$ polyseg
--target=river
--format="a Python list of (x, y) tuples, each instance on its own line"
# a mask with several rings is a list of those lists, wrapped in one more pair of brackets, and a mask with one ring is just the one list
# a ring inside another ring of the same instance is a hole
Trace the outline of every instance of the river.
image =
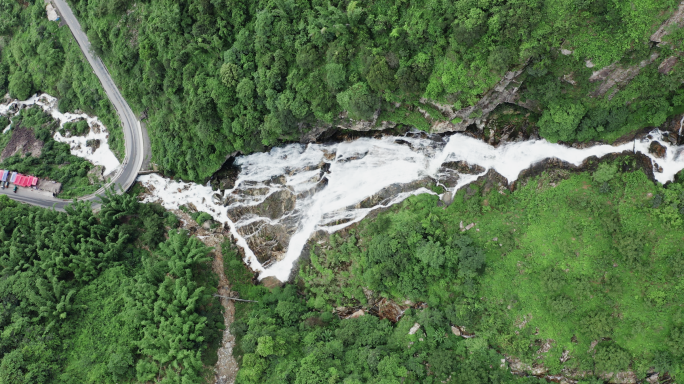
[[(171, 180), (155, 174), (142, 176), (137, 179), (151, 191), (145, 201), (159, 201), (166, 209), (177, 209), (182, 205), (192, 204), (196, 209), (210, 213), (215, 220), (229, 227), (239, 246), (244, 249), (245, 262), (263, 278), (273, 276), (282, 281), (287, 280), (307, 241), (315, 231), (322, 230), (332, 233), (361, 220), (374, 209), (398, 203), (411, 195), (422, 193), (435, 193), (414, 182), (429, 177), (439, 181), (449, 177), (441, 165), (446, 162), (464, 161), (484, 167), (484, 171), (478, 174), (458, 174), (458, 180), (447, 188), (451, 193), (493, 169), (513, 182), (523, 170), (544, 159), (556, 158), (579, 166), (587, 157), (634, 150), (646, 154), (663, 169), (655, 174), (656, 180), (665, 183), (684, 167), (684, 146), (673, 146), (662, 138), (662, 133), (656, 129), (647, 138), (617, 146), (601, 145), (578, 149), (539, 140), (506, 143), (495, 147), (467, 135), (457, 134), (447, 137), (413, 132), (401, 137), (363, 138), (348, 142), (329, 144), (292, 144), (275, 148), (268, 152), (239, 157), (236, 162), (240, 169), (234, 188), (215, 193), (210, 186)], [(665, 158), (656, 158), (647, 151), (652, 140), (657, 140), (668, 149)], [(271, 253), (271, 258), (264, 257), (263, 253)]]

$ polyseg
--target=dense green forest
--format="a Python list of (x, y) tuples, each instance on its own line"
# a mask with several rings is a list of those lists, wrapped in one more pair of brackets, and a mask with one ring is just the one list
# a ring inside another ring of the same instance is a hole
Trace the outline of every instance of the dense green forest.
[[(214, 173), (232, 151), (250, 152), (288, 140), (294, 140), (311, 127), (334, 124), (345, 110), (352, 119), (368, 119), (380, 108), (382, 118), (429, 130), (429, 125), (415, 107), (419, 106), (435, 119), (444, 118), (438, 109), (421, 102), (421, 97), (459, 109), (473, 104), (509, 70), (523, 69), (521, 99), (542, 115), (538, 122), (541, 135), (551, 140), (613, 139), (628, 130), (662, 123), (673, 108), (682, 104), (682, 66), (678, 63), (666, 73), (658, 73), (660, 63), (680, 51), (680, 31), (665, 37), (666, 43), (656, 46), (648, 39), (671, 14), (679, 1), (573, 0), (384, 0), (362, 1), (336, 0), (144, 0), (71, 0), (71, 4), (95, 48), (103, 58), (133, 108), (146, 114), (156, 162), (166, 171), (187, 179), (202, 180)], [(602, 83), (587, 81), (593, 72), (613, 63), (628, 67), (649, 59), (653, 53), (659, 56), (643, 68), (632, 81), (600, 96), (589, 97)], [(573, 52), (563, 56), (561, 48)], [(586, 59), (595, 65), (587, 68)]]
[(16, 203), (0, 195), (0, 265), (2, 272), (0, 283), (0, 384), (43, 383), (125, 383), (134, 382), (199, 383), (214, 375), (211, 366), (217, 361), (216, 350), (224, 327), (221, 304), (213, 297), (218, 281), (207, 262), (209, 249), (185, 232), (176, 230), (178, 219), (158, 206), (138, 203), (132, 195), (105, 196), (101, 211), (94, 215), (89, 204), (75, 203), (63, 213)]
[[(454, 203), (446, 208), (437, 205), (437, 197), (425, 194), (411, 197), (402, 204), (320, 244), (313, 240), (310, 260), (301, 267), (297, 284), (271, 291), (249, 285), (249, 280), (234, 271), (239, 262), (231, 262), (226, 273), (243, 296), (260, 302), (238, 305), (238, 316), (231, 329), (239, 339), (235, 353), (241, 356), (240, 383), (294, 382), (471, 383), (537, 382), (535, 378), (516, 377), (501, 367), (504, 355), (545, 367), (549, 375), (575, 376), (582, 383), (603, 383), (597, 375), (633, 370), (640, 381), (655, 370), (664, 382), (684, 375), (684, 284), (684, 254), (681, 247), (684, 212), (684, 185), (681, 181), (664, 187), (649, 180), (632, 156), (591, 165), (595, 171), (581, 173), (553, 170), (523, 182), (514, 193), (481, 181), (457, 192)], [(340, 307), (371, 310), (384, 297), (402, 305), (407, 300), (426, 305), (420, 309), (408, 308), (396, 325), (368, 314), (355, 319), (339, 320)], [(474, 337), (466, 339), (451, 332), (453, 324)], [(411, 336), (408, 330), (417, 322), (421, 328)], [(471, 223), (476, 225), (467, 231), (459, 229)]]
[(59, 99), (58, 109), (62, 112), (71, 112), (78, 109), (98, 117), (108, 129), (110, 147), (119, 158), (124, 158), (124, 142), (119, 120), (98, 80), (73, 37), (67, 26), (59, 27), (58, 23), (47, 21), (44, 1), (21, 2), (14, 0), (0, 0), (0, 98), (7, 93), (12, 97), (24, 100), (37, 92), (45, 92)]
[[(20, 151), (0, 162), (0, 168), (56, 181), (62, 183), (62, 191), (58, 196), (66, 199), (90, 194), (102, 187), (102, 183), (95, 179), (91, 181), (88, 177), (88, 172), (93, 168), (93, 164), (82, 158), (71, 154), (69, 144), (55, 141), (52, 136), (59, 127), (59, 122), (46, 113), (39, 107), (34, 107), (23, 110), (12, 119), (12, 130), (7, 133), (0, 135), (0, 151), (5, 148), (14, 132), (19, 129), (30, 130), (35, 138), (42, 143), (40, 156), (35, 157), (29, 152), (24, 153)], [(70, 128), (65, 125), (66, 129)]]

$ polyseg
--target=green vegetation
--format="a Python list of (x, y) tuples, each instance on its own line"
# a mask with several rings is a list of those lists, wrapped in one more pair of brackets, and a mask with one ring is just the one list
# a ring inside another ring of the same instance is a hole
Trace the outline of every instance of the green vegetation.
[(81, 136), (86, 135), (89, 131), (89, 126), (86, 120), (81, 120), (76, 122), (71, 122), (65, 123), (60, 131), (63, 135), (67, 132), (73, 135), (77, 136)]
[[(678, 182), (665, 187), (650, 182), (631, 156), (592, 166), (593, 174), (554, 170), (522, 182), (515, 192), (493, 188), (483, 181), (458, 192), (449, 208), (437, 207), (437, 197), (428, 194), (410, 197), (403, 204), (313, 247), (309, 261), (301, 266), (298, 284), (269, 292), (265, 287), (253, 287), (236, 272), (230, 272), (243, 282), (236, 287), (243, 296), (260, 302), (239, 305), (233, 330), (239, 340), (235, 353), (242, 356), (238, 382), (441, 382), (450, 377), (456, 383), (535, 382), (535, 378), (520, 378), (501, 368), (502, 353), (530, 364), (543, 364), (549, 374), (590, 371), (601, 374), (632, 369), (641, 380), (651, 368), (679, 379), (684, 373), (682, 342), (684, 338), (684, 313), (679, 305), (684, 299), (684, 254), (681, 247), (684, 212), (684, 185)], [(408, 309), (396, 325), (368, 314), (356, 319), (339, 320), (339, 307), (371, 310), (382, 297), (401, 304), (408, 300), (426, 303), (426, 309)], [(452, 324), (477, 336), (467, 339), (452, 334)], [(422, 326), (415, 335), (407, 335), (415, 322)], [(473, 222), (474, 227), (466, 231), (459, 229)]]
[(139, 204), (132, 195), (106, 196), (102, 210), (95, 216), (87, 203), (71, 205), (64, 213), (17, 204), (0, 194), (0, 266), (3, 270), (0, 285), (0, 383), (124, 383), (157, 381), (167, 383), (200, 383), (213, 374), (208, 367), (216, 363), (216, 349), (224, 327), (220, 303), (213, 297), (218, 281), (208, 262), (208, 248), (184, 232), (170, 229), (165, 240), (164, 211), (159, 205)]
[[(672, 42), (653, 47), (648, 38), (679, 4), (677, 0), (659, 1), (596, 0), (586, 1), (524, 0), (377, 0), (365, 2), (342, 0), (218, 0), (175, 3), (164, 0), (132, 1), (79, 0), (70, 2), (96, 50), (100, 54), (135, 110), (146, 111), (156, 162), (166, 171), (187, 179), (203, 180), (219, 169), (228, 154), (236, 150), (246, 153), (297, 138), (310, 127), (335, 123), (346, 113), (352, 119), (370, 119), (379, 108), (383, 117), (428, 131), (431, 121), (443, 119), (428, 103), (423, 106), (430, 120), (412, 109), (424, 98), (459, 109), (473, 104), (510, 70), (525, 69), (516, 82), (522, 82), (521, 101), (531, 99), (543, 114), (538, 126), (548, 140), (611, 139), (643, 125), (659, 125), (675, 106), (683, 104), (681, 85), (684, 74), (679, 63), (664, 75), (657, 71), (663, 60), (679, 52), (678, 32), (665, 38)], [(659, 55), (628, 84), (620, 84), (602, 94), (596, 93), (602, 82), (588, 82), (592, 72), (614, 63), (626, 68), (654, 55)], [(574, 52), (569, 57), (560, 53), (561, 47)], [(587, 69), (584, 61), (590, 60), (596, 67)]]
[(123, 134), (117, 115), (109, 102), (99, 81), (80, 50), (68, 27), (58, 27), (58, 23), (47, 20), (44, 2), (38, 1), (19, 2), (12, 0), (0, 0), (0, 96), (4, 96), (7, 92), (13, 97), (24, 100), (37, 92), (45, 92), (59, 99), (58, 109), (62, 112), (72, 111), (79, 109), (89, 114), (96, 115), (109, 130), (108, 143), (116, 155), (122, 160), (124, 153), (124, 143)]
[[(86, 174), (93, 168), (93, 164), (84, 159), (71, 154), (69, 144), (55, 141), (53, 135), (58, 126), (58, 122), (48, 115), (39, 107), (32, 107), (21, 111), (19, 115), (14, 117), (12, 123), (12, 130), (4, 134), (0, 134), (2, 149), (7, 145), (14, 130), (25, 129), (30, 130), (37, 140), (43, 143), (39, 157), (33, 157), (30, 152), (23, 153), (19, 152), (9, 157), (0, 163), (0, 168), (57, 181), (62, 183), (62, 191), (59, 195), (60, 198), (70, 198), (90, 194), (102, 187), (102, 183), (96, 180), (92, 184)], [(29, 144), (24, 150), (31, 149)]]

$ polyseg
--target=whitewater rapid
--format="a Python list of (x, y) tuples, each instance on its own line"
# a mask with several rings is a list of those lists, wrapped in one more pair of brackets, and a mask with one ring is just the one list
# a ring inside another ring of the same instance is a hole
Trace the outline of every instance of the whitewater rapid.
[[(159, 201), (166, 209), (176, 209), (182, 205), (193, 204), (196, 209), (210, 213), (214, 219), (227, 225), (245, 254), (245, 260), (252, 269), (259, 272), (259, 280), (271, 275), (282, 281), (287, 280), (295, 263), (312, 234), (319, 230), (334, 232), (361, 220), (373, 209), (399, 203), (410, 195), (435, 192), (419, 187), (398, 193), (371, 207), (363, 207), (363, 201), (393, 185), (406, 184), (428, 177), (438, 180), (443, 178), (441, 166), (444, 162), (463, 161), (484, 167), (485, 171), (477, 175), (460, 174), (457, 182), (450, 192), (461, 188), (492, 168), (512, 182), (516, 180), (520, 172), (547, 158), (556, 158), (579, 166), (587, 157), (634, 150), (647, 155), (663, 169), (655, 175), (657, 181), (665, 183), (684, 167), (683, 146), (676, 147), (663, 140), (660, 130), (654, 130), (646, 139), (617, 146), (599, 145), (583, 149), (573, 148), (540, 140), (506, 143), (495, 148), (480, 140), (459, 133), (445, 139), (438, 136), (425, 137), (417, 134), (410, 134), (401, 137), (365, 138), (334, 144), (294, 144), (272, 149), (269, 153), (259, 153), (237, 158), (235, 163), (241, 168), (234, 187), (221, 193), (212, 191), (212, 187), (166, 179), (156, 174), (141, 176), (137, 179), (151, 191), (144, 201)], [(264, 227), (288, 223), (295, 229), (289, 240), (286, 252), (280, 260), (264, 267), (248, 244)], [(277, 218), (256, 215), (244, 212), (267, 201), (268, 196), (285, 191), (297, 197), (294, 209)], [(659, 140), (668, 150), (665, 158), (656, 158), (649, 154), (648, 147), (653, 140)]]
[[(57, 99), (49, 94), (44, 93), (42, 94), (37, 94), (24, 101), (12, 100), (8, 103), (0, 104), (0, 115), (9, 117), (10, 119), (21, 113), (22, 107), (38, 106), (60, 123), (60, 129), (66, 123), (81, 120), (86, 120), (90, 129), (86, 135), (82, 136), (63, 136), (57, 131), (53, 136), (54, 140), (69, 144), (71, 153), (76, 156), (86, 159), (95, 165), (99, 165), (104, 167), (103, 175), (107, 176), (119, 167), (120, 163), (108, 145), (108, 131), (102, 122), (96, 117), (91, 117), (86, 114), (60, 113), (57, 107)], [(94, 150), (86, 145), (89, 140), (99, 140), (99, 147)], [(3, 129), (2, 134), (8, 134), (11, 127), (11, 123)], [(9, 99), (8, 94), (4, 97)]]

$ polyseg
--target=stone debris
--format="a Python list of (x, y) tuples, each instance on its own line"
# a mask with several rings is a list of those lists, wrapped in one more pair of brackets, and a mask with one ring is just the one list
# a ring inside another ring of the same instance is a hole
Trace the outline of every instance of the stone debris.
[(53, 21), (58, 21), (61, 19), (60, 18), (56, 10), (51, 3), (48, 3), (46, 7), (46, 11), (48, 20)]
[(349, 316), (348, 319), (353, 319), (358, 318), (365, 315), (365, 313), (363, 309), (360, 309)]
[(419, 323), (415, 323), (409, 331), (408, 335), (413, 335), (417, 332), (420, 327), (420, 325)]
[(461, 336), (461, 331), (459, 327), (455, 326), (452, 325), (451, 328), (453, 334), (457, 336)]

